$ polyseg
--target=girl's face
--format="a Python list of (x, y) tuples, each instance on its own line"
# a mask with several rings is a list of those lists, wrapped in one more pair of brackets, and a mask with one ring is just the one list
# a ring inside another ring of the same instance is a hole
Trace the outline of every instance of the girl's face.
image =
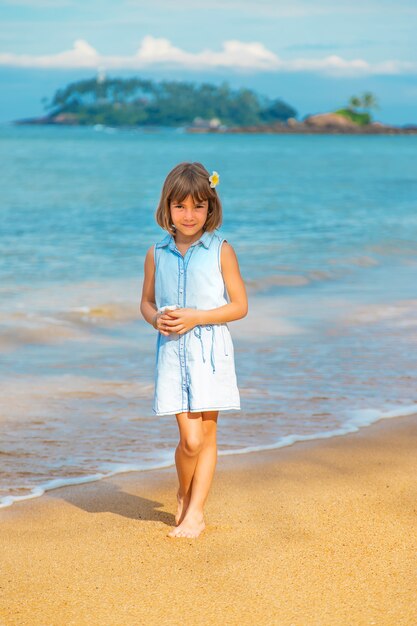
[(170, 202), (170, 207), (172, 222), (175, 226), (176, 230), (187, 236), (192, 236), (198, 234), (205, 224), (207, 217), (209, 202), (210, 201), (206, 200), (199, 202), (194, 202), (193, 196), (189, 195), (181, 202), (173, 201)]

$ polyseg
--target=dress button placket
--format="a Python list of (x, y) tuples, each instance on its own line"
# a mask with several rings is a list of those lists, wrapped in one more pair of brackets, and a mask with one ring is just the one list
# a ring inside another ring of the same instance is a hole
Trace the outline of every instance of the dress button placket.
[[(188, 410), (188, 403), (187, 380), (185, 364), (185, 334), (180, 334), (179, 339), (179, 351), (181, 372), (182, 384), (182, 402), (183, 410)], [(182, 307), (185, 307), (184, 270), (184, 257), (180, 254), (180, 269), (179, 286), (178, 301)]]

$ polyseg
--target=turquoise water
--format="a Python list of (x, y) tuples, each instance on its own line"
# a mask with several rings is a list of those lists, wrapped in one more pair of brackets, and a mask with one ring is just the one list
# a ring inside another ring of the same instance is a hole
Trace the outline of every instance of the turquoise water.
[(298, 439), (330, 436), (354, 429), (375, 420), (417, 410), (415, 349), (417, 340), (417, 136), (193, 135), (169, 128), (147, 132), (109, 129), (0, 126), (0, 155), (3, 177), (0, 214), (0, 371), (3, 401), (0, 410), (0, 497), (4, 505), (64, 483), (96, 479), (114, 472), (173, 464), (177, 432), (175, 416), (154, 417), (151, 408), (156, 331), (142, 320), (139, 310), (144, 258), (147, 248), (165, 235), (153, 219), (164, 177), (177, 162), (197, 160), (220, 173), (219, 193), (225, 214), (221, 231), (235, 248), (249, 295), (249, 316), (229, 324), (234, 341), (242, 411), (220, 413), (218, 435), (221, 454), (286, 445)]

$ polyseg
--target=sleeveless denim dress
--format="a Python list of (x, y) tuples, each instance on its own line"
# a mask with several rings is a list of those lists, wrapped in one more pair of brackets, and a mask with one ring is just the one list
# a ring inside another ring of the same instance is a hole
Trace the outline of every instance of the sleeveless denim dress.
[[(153, 412), (158, 415), (217, 410), (240, 410), (240, 398), (235, 370), (233, 341), (227, 323), (198, 325), (184, 334), (172, 333), (166, 336), (158, 332), (156, 347), (155, 382), (153, 405)], [(230, 302), (221, 271), (220, 253), (223, 240), (216, 232), (205, 231), (198, 241), (194, 242), (183, 256), (176, 246), (174, 237), (168, 234), (154, 246), (155, 276), (155, 301), (158, 309), (164, 306), (176, 304), (183, 308), (214, 309)]]

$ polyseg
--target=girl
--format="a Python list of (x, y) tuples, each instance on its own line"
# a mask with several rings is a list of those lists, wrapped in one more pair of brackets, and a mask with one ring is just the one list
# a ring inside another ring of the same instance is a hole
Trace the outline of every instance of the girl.
[(143, 290), (140, 308), (143, 318), (158, 331), (153, 411), (157, 415), (176, 414), (180, 439), (175, 452), (175, 461), (179, 482), (177, 495), (178, 509), (175, 518), (176, 526), (167, 534), (171, 537), (197, 538), (205, 527), (203, 508), (210, 488), (217, 460), (216, 428), (219, 410), (240, 410), (240, 398), (235, 372), (233, 344), (227, 322), (245, 317), (248, 310), (247, 296), (234, 248), (215, 231), (222, 222), (222, 206), (215, 188), (219, 181), (217, 172), (210, 174), (200, 162), (183, 162), (174, 167), (165, 180), (155, 220), (168, 234), (159, 242), (149, 248), (145, 257)]

